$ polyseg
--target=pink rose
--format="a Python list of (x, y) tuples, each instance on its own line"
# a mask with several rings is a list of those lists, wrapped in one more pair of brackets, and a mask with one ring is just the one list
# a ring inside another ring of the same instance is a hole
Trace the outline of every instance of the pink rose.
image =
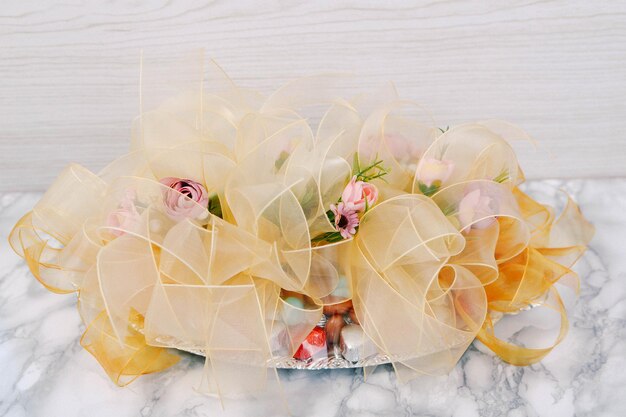
[(167, 177), (160, 180), (161, 183), (169, 188), (164, 192), (163, 199), (167, 214), (174, 220), (179, 220), (185, 218), (202, 218), (206, 216), (209, 199), (208, 193), (205, 187), (201, 184), (193, 180), (171, 177)]
[(346, 186), (342, 194), (341, 198), (347, 209), (358, 211), (364, 211), (366, 207), (371, 208), (377, 200), (378, 196), (378, 190), (374, 185), (357, 180), (355, 175)]
[(116, 210), (110, 213), (107, 217), (106, 222), (106, 226), (111, 227), (110, 232), (114, 235), (120, 237), (130, 230), (134, 230), (138, 227), (140, 220), (140, 215), (135, 205), (136, 195), (133, 190), (127, 190), (123, 199)]
[(483, 229), (489, 227), (495, 220), (495, 216), (492, 215), (496, 212), (494, 206), (497, 202), (479, 188), (476, 188), (465, 195), (459, 204), (459, 210), (458, 215), (462, 230), (463, 229), (470, 230), (470, 228)]
[(444, 160), (440, 160), (433, 158), (423, 158), (419, 164), (417, 172), (417, 177), (419, 181), (428, 187), (430, 187), (436, 182), (438, 187), (450, 177), (454, 169), (454, 164), (452, 161)]

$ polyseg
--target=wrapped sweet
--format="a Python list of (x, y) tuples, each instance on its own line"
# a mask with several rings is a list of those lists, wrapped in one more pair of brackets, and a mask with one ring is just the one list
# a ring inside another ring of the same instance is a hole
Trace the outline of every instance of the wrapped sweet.
[(326, 333), (322, 327), (315, 327), (302, 343), (294, 355), (294, 358), (305, 361), (310, 361), (327, 357), (327, 344)]
[(378, 353), (377, 348), (368, 336), (365, 334), (360, 326), (355, 324), (349, 324), (341, 329), (340, 347), (342, 356), (347, 360), (351, 362), (356, 362), (369, 357)]
[(348, 313), (348, 315), (350, 322), (358, 325), (360, 323), (358, 319), (354, 310), (355, 309), (350, 309)]
[(353, 308), (352, 304), (352, 300), (348, 300), (342, 302), (331, 304), (325, 304), (323, 310), (324, 314), (328, 316), (337, 315), (345, 315)]
[(329, 344), (337, 344), (339, 341), (339, 337), (342, 330), (345, 324), (344, 316), (340, 314), (334, 314), (326, 320), (325, 331), (326, 329), (327, 339)]

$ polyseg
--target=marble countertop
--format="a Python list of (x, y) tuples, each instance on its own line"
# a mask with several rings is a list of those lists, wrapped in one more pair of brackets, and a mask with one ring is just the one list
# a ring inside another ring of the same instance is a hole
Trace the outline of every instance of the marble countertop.
[[(399, 384), (391, 367), (384, 365), (364, 378), (361, 370), (303, 371), (280, 371), (284, 389), (291, 398), (292, 416), (552, 416), (626, 416), (626, 219), (626, 179), (530, 182), (527, 187), (528, 192), (547, 202), (555, 198), (557, 188), (564, 188), (574, 196), (585, 214), (596, 225), (596, 235), (587, 254), (576, 266), (582, 281), (580, 298), (567, 300), (571, 330), (566, 339), (541, 363), (525, 368), (505, 364), (477, 342), (471, 346), (453, 371), (447, 376), (425, 378)], [(8, 246), (7, 235), (17, 219), (34, 205), (41, 194), (0, 194), (0, 416), (90, 417), (161, 416), (279, 416), (276, 401), (270, 398), (227, 402), (224, 410), (218, 400), (198, 394), (194, 389), (200, 380), (204, 359), (186, 354), (178, 365), (162, 373), (142, 377), (126, 388), (117, 388), (108, 378), (95, 360), (78, 343), (83, 330), (73, 295), (55, 295), (44, 289), (30, 274), (25, 264)]]

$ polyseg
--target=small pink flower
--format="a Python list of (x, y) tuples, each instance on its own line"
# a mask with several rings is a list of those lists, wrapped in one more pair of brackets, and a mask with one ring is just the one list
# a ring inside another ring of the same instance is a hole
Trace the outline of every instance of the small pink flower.
[(408, 138), (400, 134), (388, 134), (384, 136), (387, 148), (394, 158), (401, 163), (408, 163), (417, 160), (421, 153), (420, 149), (416, 141)]
[(425, 158), (419, 163), (417, 174), (418, 180), (430, 188), (437, 181), (439, 186), (450, 177), (454, 169), (454, 164), (452, 161), (444, 160), (440, 160), (433, 158)]
[(387, 133), (381, 138), (377, 136), (370, 136), (361, 142), (359, 148), (359, 154), (367, 159), (376, 158), (381, 151), (380, 147), (383, 145), (393, 158), (403, 165), (407, 165), (417, 160), (420, 156), (422, 152), (417, 141), (398, 133)]
[(111, 227), (110, 232), (117, 237), (124, 235), (127, 231), (136, 229), (138, 227), (140, 220), (140, 215), (135, 205), (136, 195), (133, 190), (127, 190), (123, 199), (116, 210), (110, 213), (107, 217), (106, 222), (106, 226)]
[(335, 217), (335, 229), (340, 232), (341, 236), (345, 239), (351, 238), (356, 232), (356, 228), (359, 224), (359, 220), (357, 211), (349, 208), (342, 201), (336, 206), (332, 203), (330, 207)]
[(493, 205), (497, 202), (479, 188), (477, 188), (466, 194), (459, 204), (459, 210), (458, 214), (462, 229), (470, 230), (470, 225), (471, 223), (471, 228), (482, 229), (489, 227), (496, 219), (493, 215), (495, 211)]
[(374, 185), (357, 180), (355, 175), (346, 186), (342, 194), (341, 198), (346, 207), (355, 211), (364, 211), (366, 207), (366, 201), (367, 203), (367, 208), (371, 208), (375, 203), (378, 197), (378, 190)]
[(201, 184), (193, 180), (171, 177), (167, 177), (160, 180), (161, 183), (170, 188), (164, 192), (163, 199), (166, 211), (171, 218), (175, 220), (179, 220), (185, 218), (200, 218), (206, 215), (209, 199), (208, 193), (205, 187)]

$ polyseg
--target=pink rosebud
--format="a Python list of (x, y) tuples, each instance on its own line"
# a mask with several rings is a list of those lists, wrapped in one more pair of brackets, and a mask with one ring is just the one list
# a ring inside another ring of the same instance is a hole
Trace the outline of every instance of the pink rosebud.
[(458, 216), (461, 224), (461, 228), (469, 231), (471, 228), (482, 229), (489, 227), (495, 220), (494, 214), (496, 210), (493, 207), (496, 201), (479, 188), (478, 188), (466, 194), (460, 202)]
[(444, 160), (440, 160), (433, 158), (423, 158), (420, 163), (417, 172), (417, 176), (419, 181), (428, 187), (430, 187), (437, 181), (439, 186), (450, 177), (454, 169), (454, 164), (452, 161)]
[(367, 200), (367, 207), (370, 208), (375, 204), (378, 198), (378, 191), (377, 187), (370, 183), (365, 182), (362, 186), (363, 192), (363, 197), (366, 202)]
[(378, 189), (372, 184), (357, 180), (355, 175), (346, 186), (341, 197), (342, 201), (348, 209), (356, 211), (364, 211), (366, 207), (371, 208), (377, 200), (378, 196)]
[(336, 207), (333, 203), (330, 206), (331, 210), (334, 214), (335, 218), (335, 229), (340, 232), (341, 236), (345, 239), (348, 239), (354, 235), (359, 224), (359, 220), (357, 211), (347, 207), (344, 202), (340, 202)]
[(399, 163), (405, 166), (409, 166), (419, 159), (422, 153), (422, 149), (416, 139), (407, 137), (398, 133), (387, 133), (381, 138), (377, 136), (369, 136), (359, 144), (359, 155), (365, 159), (378, 158), (379, 153), (382, 152), (381, 146)]
[(402, 163), (407, 163), (418, 159), (421, 153), (420, 149), (416, 141), (408, 138), (400, 134), (388, 134), (384, 136), (387, 148), (393, 157), (398, 161)]
[(161, 183), (169, 188), (164, 192), (163, 199), (167, 214), (173, 219), (178, 220), (185, 218), (201, 218), (206, 216), (209, 199), (208, 193), (205, 187), (201, 184), (193, 180), (171, 177), (167, 177), (160, 180)]
[(136, 195), (133, 190), (127, 190), (123, 199), (120, 203), (118, 209), (108, 214), (106, 221), (106, 226), (111, 227), (110, 232), (117, 237), (124, 235), (127, 231), (134, 230), (138, 227), (140, 220), (140, 215), (135, 205)]

